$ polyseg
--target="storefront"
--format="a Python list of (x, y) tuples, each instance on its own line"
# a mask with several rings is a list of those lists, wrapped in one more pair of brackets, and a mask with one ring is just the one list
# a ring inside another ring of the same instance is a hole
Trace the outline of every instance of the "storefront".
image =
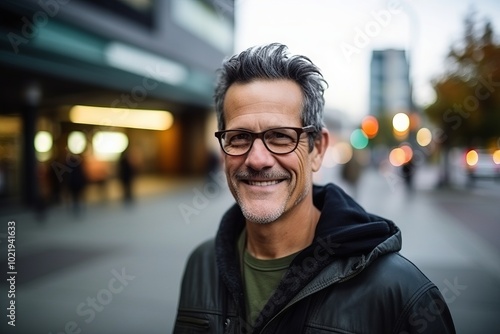
[[(114, 12), (107, 8), (115, 2), (74, 1), (45, 1), (5, 1), (0, 7), (2, 38), (0, 42), (1, 99), (0, 116), (0, 202), (4, 205), (11, 203), (33, 204), (58, 182), (62, 184), (67, 176), (84, 161), (89, 178), (93, 182), (118, 175), (118, 161), (125, 151), (131, 150), (142, 172), (169, 175), (199, 175), (205, 172), (211, 145), (207, 143), (208, 133), (214, 130), (214, 116), (212, 108), (212, 95), (216, 69), (222, 60), (232, 50), (220, 50), (224, 47), (203, 40), (169, 13), (182, 11), (177, 1), (146, 1), (149, 5), (138, 10), (126, 5), (127, 1), (118, 1), (121, 10)], [(190, 4), (204, 9), (206, 16), (207, 8), (212, 9), (212, 17), (224, 27), (228, 21), (222, 19), (216, 7), (206, 7), (211, 2), (188, 0)], [(223, 15), (228, 15), (232, 23), (231, 12), (225, 11)]]

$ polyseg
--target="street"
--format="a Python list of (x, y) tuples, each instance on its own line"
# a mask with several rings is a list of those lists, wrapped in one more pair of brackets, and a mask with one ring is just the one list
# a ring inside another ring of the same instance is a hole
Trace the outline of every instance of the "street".
[[(2, 333), (97, 333), (170, 333), (173, 326), (180, 282), (185, 261), (192, 249), (203, 240), (214, 236), (222, 213), (233, 203), (220, 173), (203, 180), (196, 180), (154, 195), (140, 198), (130, 208), (117, 201), (103, 204), (90, 203), (77, 218), (68, 207), (52, 208), (43, 222), (36, 221), (34, 213), (25, 212), (0, 215), (1, 220), (0, 239), (2, 268), (7, 268), (7, 223), (15, 220), (16, 275), (15, 286), (15, 327), (8, 325), (9, 318), (2, 314), (0, 327)], [(424, 170), (417, 175), (414, 192), (408, 193), (395, 172), (370, 169), (365, 172), (356, 192), (346, 187), (367, 210), (392, 220), (401, 228), (403, 235), (403, 254), (418, 266), (440, 289), (452, 312), (458, 333), (496, 333), (500, 325), (500, 282), (498, 206), (500, 196), (497, 188), (488, 186), (486, 191), (434, 190), (435, 172)], [(335, 169), (321, 171), (317, 177), (319, 183), (334, 181), (342, 185)], [(1, 308), (6, 314), (8, 284), (4, 278), (1, 287)]]

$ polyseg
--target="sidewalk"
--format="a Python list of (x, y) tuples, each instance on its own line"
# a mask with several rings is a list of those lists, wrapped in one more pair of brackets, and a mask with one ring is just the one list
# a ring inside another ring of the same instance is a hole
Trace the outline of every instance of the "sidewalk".
[[(173, 325), (181, 276), (187, 256), (196, 245), (215, 234), (220, 217), (233, 201), (221, 179), (195, 180), (186, 184), (180, 183), (139, 199), (132, 207), (123, 206), (119, 201), (89, 204), (80, 217), (75, 217), (68, 208), (50, 211), (44, 224), (39, 224), (30, 212), (0, 218), (0, 260), (5, 261), (7, 221), (16, 220), (16, 327), (7, 326), (5, 314), (1, 316), (0, 333), (70, 333), (74, 332), (103, 334), (112, 333), (170, 333)], [(500, 325), (500, 273), (499, 254), (481, 239), (468, 231), (432, 203), (431, 189), (426, 184), (432, 184), (426, 176), (423, 189), (419, 189), (410, 197), (406, 195), (403, 188), (376, 171), (370, 170), (364, 176), (356, 197), (366, 209), (394, 221), (403, 231), (403, 254), (419, 266), (440, 289), (448, 302), (459, 333), (496, 333)], [(7, 305), (5, 279), (2, 278), (0, 308), (5, 312)], [(330, 171), (322, 174), (322, 182), (333, 181), (341, 183), (336, 175), (327, 176)]]
[[(205, 180), (191, 180), (182, 184), (170, 183), (162, 190), (151, 194), (146, 186), (149, 181), (139, 186), (146, 195), (130, 206), (123, 205), (121, 201), (109, 200), (102, 204), (92, 199), (79, 216), (75, 216), (69, 206), (49, 210), (44, 221), (36, 221), (34, 213), (24, 212), (0, 217), (0, 242), (2, 269), (6, 259), (7, 221), (16, 221), (16, 289), (15, 293), (16, 311), (16, 328), (8, 326), (5, 314), (7, 306), (6, 271), (2, 270), (0, 308), (2, 312), (0, 323), (0, 333), (44, 334), (51, 333), (94, 333), (98, 334), (125, 333), (171, 333), (178, 299), (179, 284), (187, 256), (197, 244), (215, 234), (220, 214), (229, 206), (230, 196), (222, 189), (218, 195), (210, 188), (207, 194), (212, 197), (203, 204), (200, 198), (206, 187)], [(191, 207), (190, 215), (182, 215), (179, 208)]]

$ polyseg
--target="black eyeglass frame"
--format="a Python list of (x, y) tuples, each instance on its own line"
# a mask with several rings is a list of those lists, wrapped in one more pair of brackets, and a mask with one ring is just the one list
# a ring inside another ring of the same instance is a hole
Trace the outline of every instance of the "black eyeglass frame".
[[(302, 133), (311, 133), (317, 131), (313, 125), (303, 127), (285, 127), (271, 128), (264, 131), (258, 133), (246, 130), (241, 130), (237, 129), (227, 130), (218, 131), (214, 133), (215, 136), (219, 141), (222, 151), (226, 154), (230, 156), (241, 156), (246, 154), (250, 151), (253, 146), (254, 141), (258, 138), (261, 139), (264, 145), (268, 151), (274, 154), (279, 155), (283, 155), (288, 154), (296, 150), (300, 141), (300, 137)], [(289, 152), (282, 153), (278, 153), (273, 151), (267, 146), (264, 136), (267, 132), (272, 131), (279, 130), (282, 129), (288, 129), (293, 130), (297, 133), (297, 137), (295, 145)], [(249, 134), (251, 136), (252, 140), (248, 148), (244, 153), (238, 154), (232, 154), (227, 152), (224, 148), (222, 141), (222, 137), (225, 133), (233, 131), (237, 131)]]

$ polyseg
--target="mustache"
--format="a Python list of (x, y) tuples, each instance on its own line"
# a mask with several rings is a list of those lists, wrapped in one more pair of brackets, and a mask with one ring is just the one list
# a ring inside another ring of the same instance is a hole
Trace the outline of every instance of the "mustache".
[(280, 171), (259, 171), (253, 170), (249, 170), (237, 171), (234, 175), (234, 177), (238, 180), (261, 179), (288, 179), (290, 178), (290, 174), (286, 172)]

